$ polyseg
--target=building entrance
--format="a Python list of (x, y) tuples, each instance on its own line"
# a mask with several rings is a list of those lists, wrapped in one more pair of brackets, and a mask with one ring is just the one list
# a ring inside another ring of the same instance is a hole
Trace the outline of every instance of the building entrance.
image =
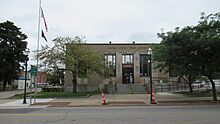
[(133, 65), (123, 65), (122, 68), (122, 80), (123, 82), (121, 83), (126, 84), (133, 84), (134, 82), (134, 70)]

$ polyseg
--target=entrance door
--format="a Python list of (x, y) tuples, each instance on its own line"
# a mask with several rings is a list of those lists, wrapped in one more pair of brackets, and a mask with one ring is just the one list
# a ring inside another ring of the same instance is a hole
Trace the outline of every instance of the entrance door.
[(121, 83), (126, 84), (133, 84), (134, 82), (134, 70), (133, 65), (127, 66), (127, 67), (123, 65), (122, 70), (122, 80), (123, 82)]

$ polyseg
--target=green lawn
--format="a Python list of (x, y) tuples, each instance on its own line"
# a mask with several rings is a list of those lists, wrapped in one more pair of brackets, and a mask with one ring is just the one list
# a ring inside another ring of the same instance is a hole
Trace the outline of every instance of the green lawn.
[[(191, 97), (212, 97), (213, 95), (212, 96), (212, 91), (210, 90), (205, 90), (201, 91), (193, 91), (193, 93), (191, 93), (188, 91), (182, 92), (178, 92), (178, 93)], [(220, 94), (220, 91), (217, 91), (217, 95), (219, 98)]]
[[(79, 92), (75, 93), (69, 92), (39, 92), (36, 97), (37, 98), (69, 98), (84, 97), (88, 97), (92, 95), (100, 94), (100, 92), (96, 91), (92, 92)], [(13, 99), (23, 98), (23, 94), (18, 94), (12, 97), (10, 98)], [(30, 92), (28, 95), (27, 93), (27, 97), (30, 97), (31, 96)]]

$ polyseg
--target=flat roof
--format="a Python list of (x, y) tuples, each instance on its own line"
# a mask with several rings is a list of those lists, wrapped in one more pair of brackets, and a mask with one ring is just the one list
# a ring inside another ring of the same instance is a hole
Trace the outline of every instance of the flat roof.
[(154, 45), (159, 44), (161, 43), (84, 43), (87, 45)]

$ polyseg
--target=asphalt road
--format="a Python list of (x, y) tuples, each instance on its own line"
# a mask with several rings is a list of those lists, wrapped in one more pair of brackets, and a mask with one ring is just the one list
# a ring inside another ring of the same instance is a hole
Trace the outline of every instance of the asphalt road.
[(220, 120), (220, 105), (205, 105), (201, 106), (144, 106), (110, 107), (75, 107), (63, 108), (65, 107), (57, 108), (46, 108), (42, 109), (36, 108), (28, 108), (10, 109), (6, 109), (0, 108), (0, 124), (219, 124)]

